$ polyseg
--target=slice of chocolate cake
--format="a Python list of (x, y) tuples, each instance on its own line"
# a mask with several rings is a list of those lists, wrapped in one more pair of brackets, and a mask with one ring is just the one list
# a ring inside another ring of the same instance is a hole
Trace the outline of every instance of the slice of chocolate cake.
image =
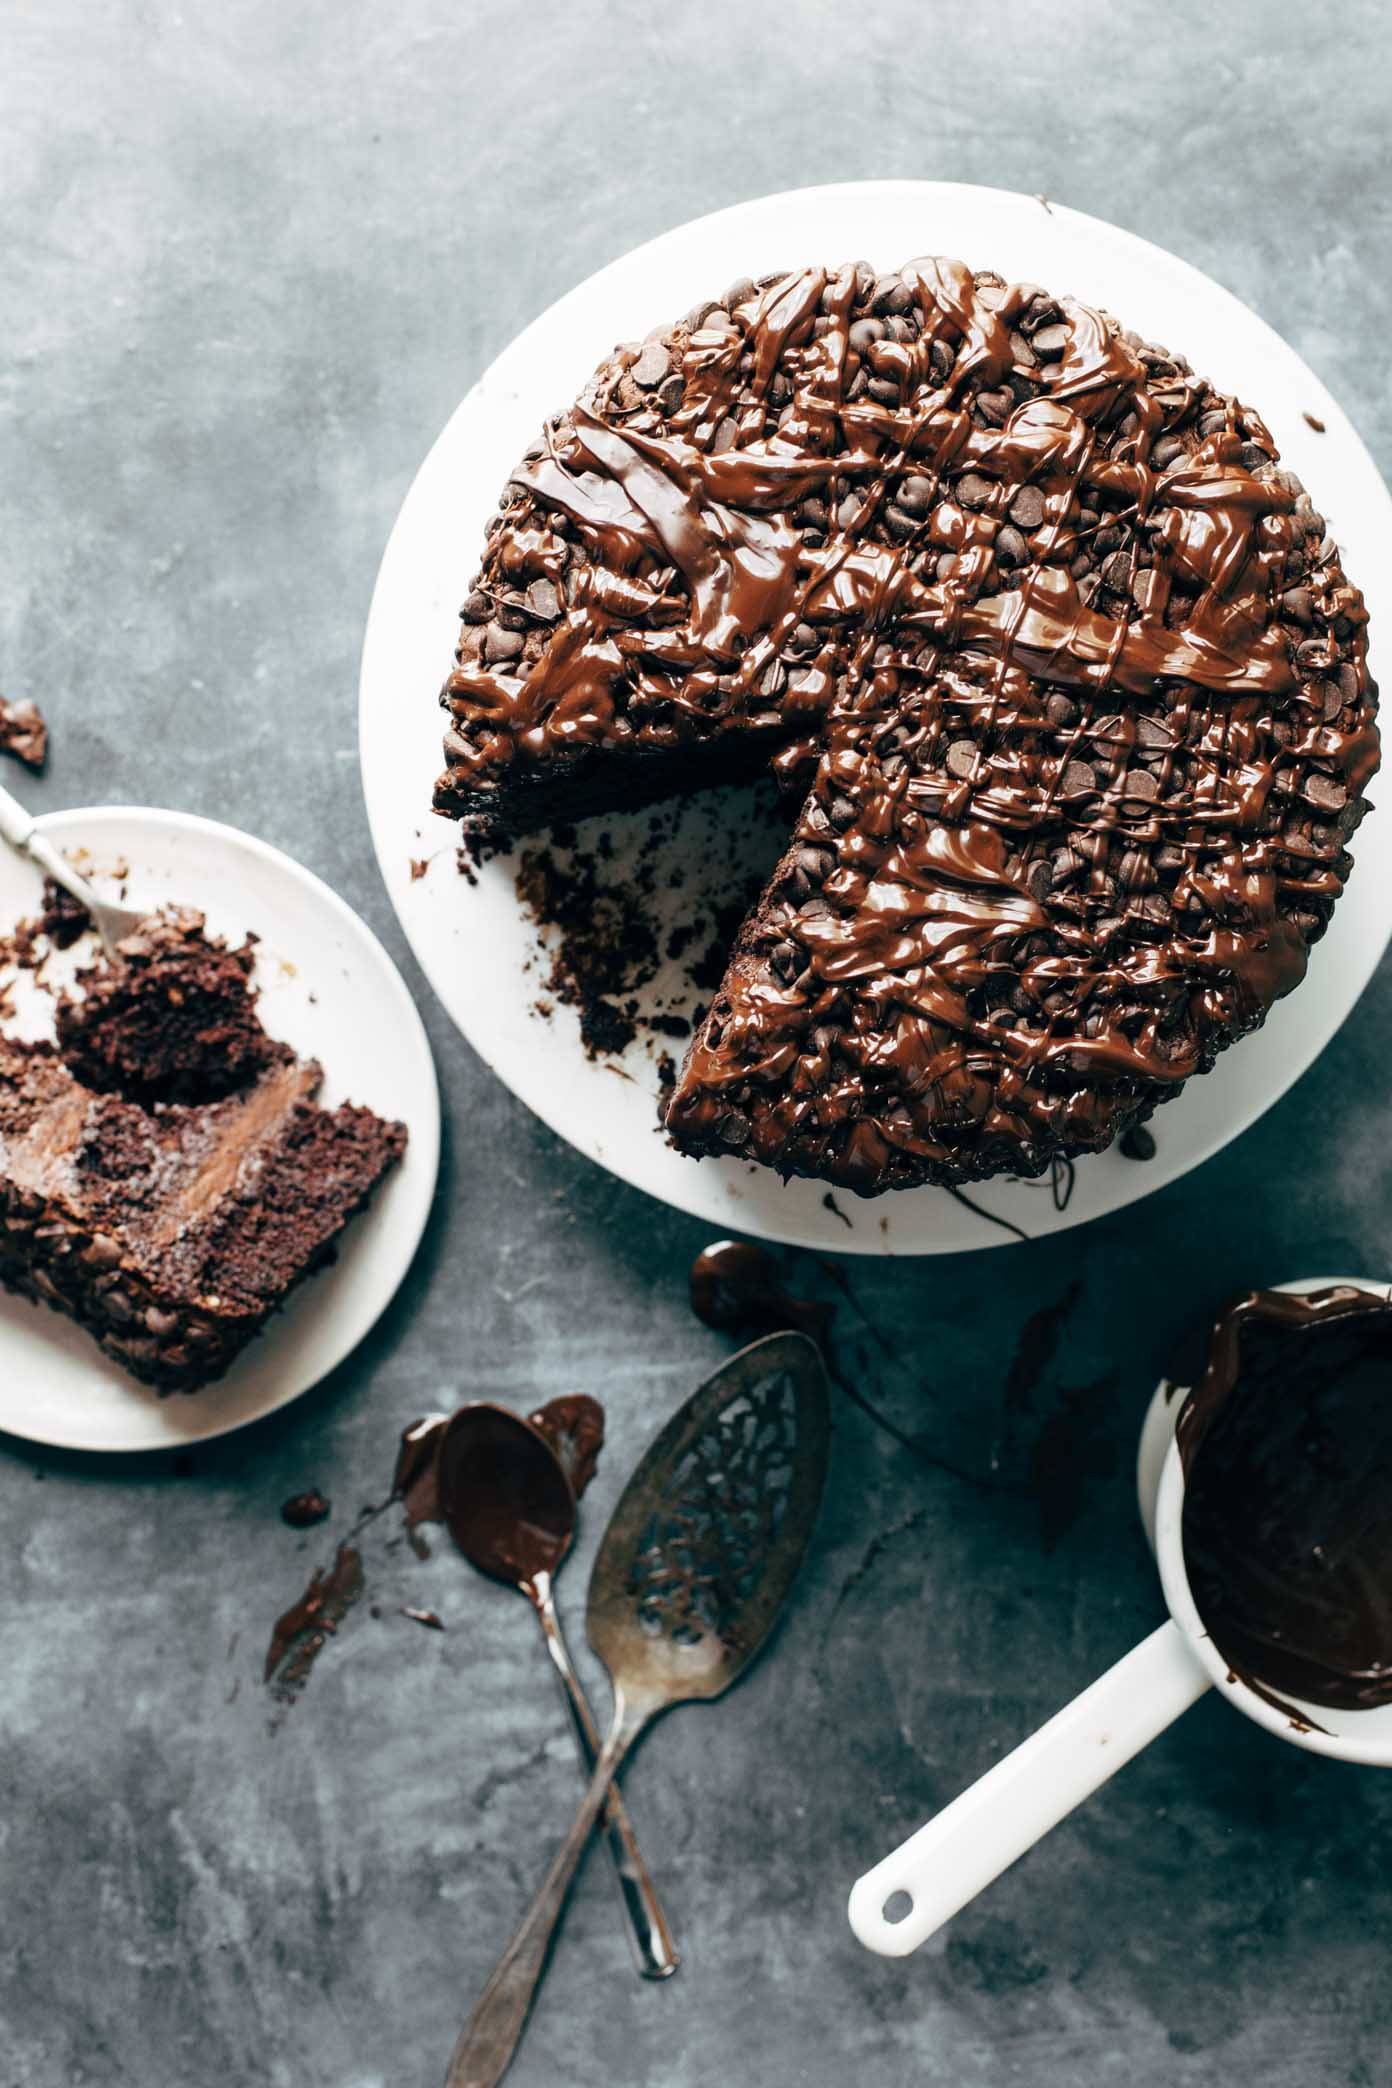
[[(66, 1006), (59, 1018), (73, 1062), (52, 1045), (0, 1039), (0, 1283), (68, 1312), (131, 1374), (163, 1392), (194, 1390), (221, 1375), (300, 1281), (331, 1260), (337, 1238), (405, 1149), (406, 1129), (359, 1107), (317, 1107), (322, 1069), (264, 1036), (248, 989), (249, 957), (203, 935), (201, 916), (182, 913), (154, 919), (124, 945), (125, 961), (88, 974), (85, 1001)], [(174, 1102), (150, 1100), (158, 1089), (198, 1098)]]
[(257, 1016), (251, 978), (256, 949), (250, 940), (235, 950), (205, 934), (204, 916), (192, 909), (169, 909), (151, 918), (118, 945), (120, 963), (103, 962), (80, 977), (81, 995), (62, 998), (55, 1015), (60, 1052), (76, 1078), (90, 1088), (146, 1102), (210, 1100), (239, 1088), (288, 1052), (268, 1037)]
[(932, 257), (882, 277), (862, 263), (747, 282), (603, 364), (580, 401), (547, 426), (503, 491), (442, 700), (452, 714), (436, 808), (508, 832), (742, 774), (770, 757), (802, 801), (791, 846), (742, 936), (667, 1107), (669, 1133), (685, 1151), (729, 1153), (869, 1192), (1045, 1170), (1053, 1159), (1103, 1146), (1199, 1072), (1298, 983), (1351, 867), (1347, 847), (1379, 755), (1362, 604), (1313, 505), (1253, 411), (1194, 376), (1186, 363), (1075, 301)]

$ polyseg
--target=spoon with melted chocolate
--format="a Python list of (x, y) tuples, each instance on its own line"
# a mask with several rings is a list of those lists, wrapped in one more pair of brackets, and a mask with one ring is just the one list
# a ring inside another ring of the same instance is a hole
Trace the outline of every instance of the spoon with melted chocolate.
[[(603, 1432), (603, 1414), (595, 1401), (576, 1395), (529, 1420), (491, 1403), (470, 1403), (459, 1409), (440, 1431), (434, 1470), (440, 1511), (458, 1548), (478, 1570), (518, 1588), (535, 1612), (563, 1690), (584, 1768), (592, 1774), (600, 1746), (597, 1728), (565, 1642), (553, 1597), (554, 1578), (570, 1549), (576, 1525), (577, 1495), (592, 1474)], [(604, 1810), (605, 1834), (617, 1874), (640, 1974), (653, 1980), (669, 1977), (680, 1963), (668, 1925), (617, 1789), (610, 1788)], [(555, 1438), (538, 1423), (543, 1417), (554, 1425)]]
[[(673, 1705), (719, 1697), (759, 1654), (776, 1621), (810, 1542), (827, 1466), (830, 1430), (828, 1381), (816, 1345), (799, 1333), (778, 1333), (756, 1342), (726, 1362), (668, 1422), (631, 1477), (605, 1533), (591, 1578), (587, 1622), (591, 1644), (611, 1676), (615, 1698), (612, 1722), (575, 1822), (459, 2037), (447, 2073), (446, 2088), (495, 2088), (510, 2064), (527, 2019), (581, 1855), (623, 1760), (649, 1723)], [(552, 1546), (559, 1536), (556, 1509), (528, 1500), (528, 1520)]]

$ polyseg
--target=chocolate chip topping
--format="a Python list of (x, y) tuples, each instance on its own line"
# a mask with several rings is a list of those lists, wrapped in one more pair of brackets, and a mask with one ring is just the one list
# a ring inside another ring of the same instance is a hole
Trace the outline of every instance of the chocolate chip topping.
[[(550, 817), (572, 787), (586, 810), (734, 772), (786, 742), (818, 742), (820, 759), (789, 850), (743, 935), (669, 1104), (668, 1129), (685, 1150), (734, 1153), (861, 1190), (1045, 1171), (1055, 1156), (1102, 1147), (1249, 1028), (1298, 983), (1350, 867), (1346, 850), (1378, 752), (1362, 599), (1345, 579), (1324, 524), (1254, 413), (1089, 307), (931, 257), (881, 277), (862, 265), (798, 271), (741, 287), (602, 367), (580, 401), (548, 426), (506, 488), (443, 697), (452, 719), (437, 808), (501, 826)], [(556, 590), (553, 622), (525, 614), (538, 579)], [(659, 360), (681, 386), (654, 389)]]

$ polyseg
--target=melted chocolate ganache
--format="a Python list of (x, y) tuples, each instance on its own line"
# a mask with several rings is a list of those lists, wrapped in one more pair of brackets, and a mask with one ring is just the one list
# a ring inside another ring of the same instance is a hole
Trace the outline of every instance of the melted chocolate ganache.
[(1392, 1701), (1392, 1308), (1385, 1298), (1346, 1288), (1311, 1294), (1252, 1293), (1219, 1320), (1206, 1371), (1181, 1411), (1177, 1433), (1186, 1476), (1182, 1535), (1190, 1586), (1203, 1621), (1234, 1672), (1274, 1703), (1287, 1696), (1337, 1708), (1364, 1708)]
[(882, 277), (862, 262), (747, 281), (605, 362), (578, 403), (549, 424), (504, 489), (442, 698), (451, 715), (436, 809), (514, 831), (774, 765), (798, 803), (790, 846), (744, 929), (667, 1106), (667, 1130), (684, 1151), (732, 1154), (860, 1191), (1045, 1172), (1054, 1158), (1107, 1146), (1297, 987), (1351, 865), (1346, 848), (1379, 756), (1362, 599), (1259, 416), (1105, 314), (946, 258), (924, 257)]

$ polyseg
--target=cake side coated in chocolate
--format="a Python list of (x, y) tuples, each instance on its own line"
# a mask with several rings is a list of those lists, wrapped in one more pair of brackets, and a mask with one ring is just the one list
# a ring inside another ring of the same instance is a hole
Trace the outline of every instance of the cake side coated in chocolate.
[(728, 1152), (860, 1190), (1043, 1172), (1053, 1158), (1102, 1147), (1202, 1070), (1298, 982), (1351, 866), (1346, 848), (1379, 754), (1362, 602), (1311, 504), (1255, 414), (1097, 311), (941, 259), (878, 278), (863, 264), (748, 283), (604, 365), (580, 401), (548, 426), (502, 496), (444, 697), (452, 717), (436, 808), (508, 828), (719, 779), (769, 759), (804, 796), (791, 844), (743, 934), (667, 1108), (670, 1134), (688, 1152)]

